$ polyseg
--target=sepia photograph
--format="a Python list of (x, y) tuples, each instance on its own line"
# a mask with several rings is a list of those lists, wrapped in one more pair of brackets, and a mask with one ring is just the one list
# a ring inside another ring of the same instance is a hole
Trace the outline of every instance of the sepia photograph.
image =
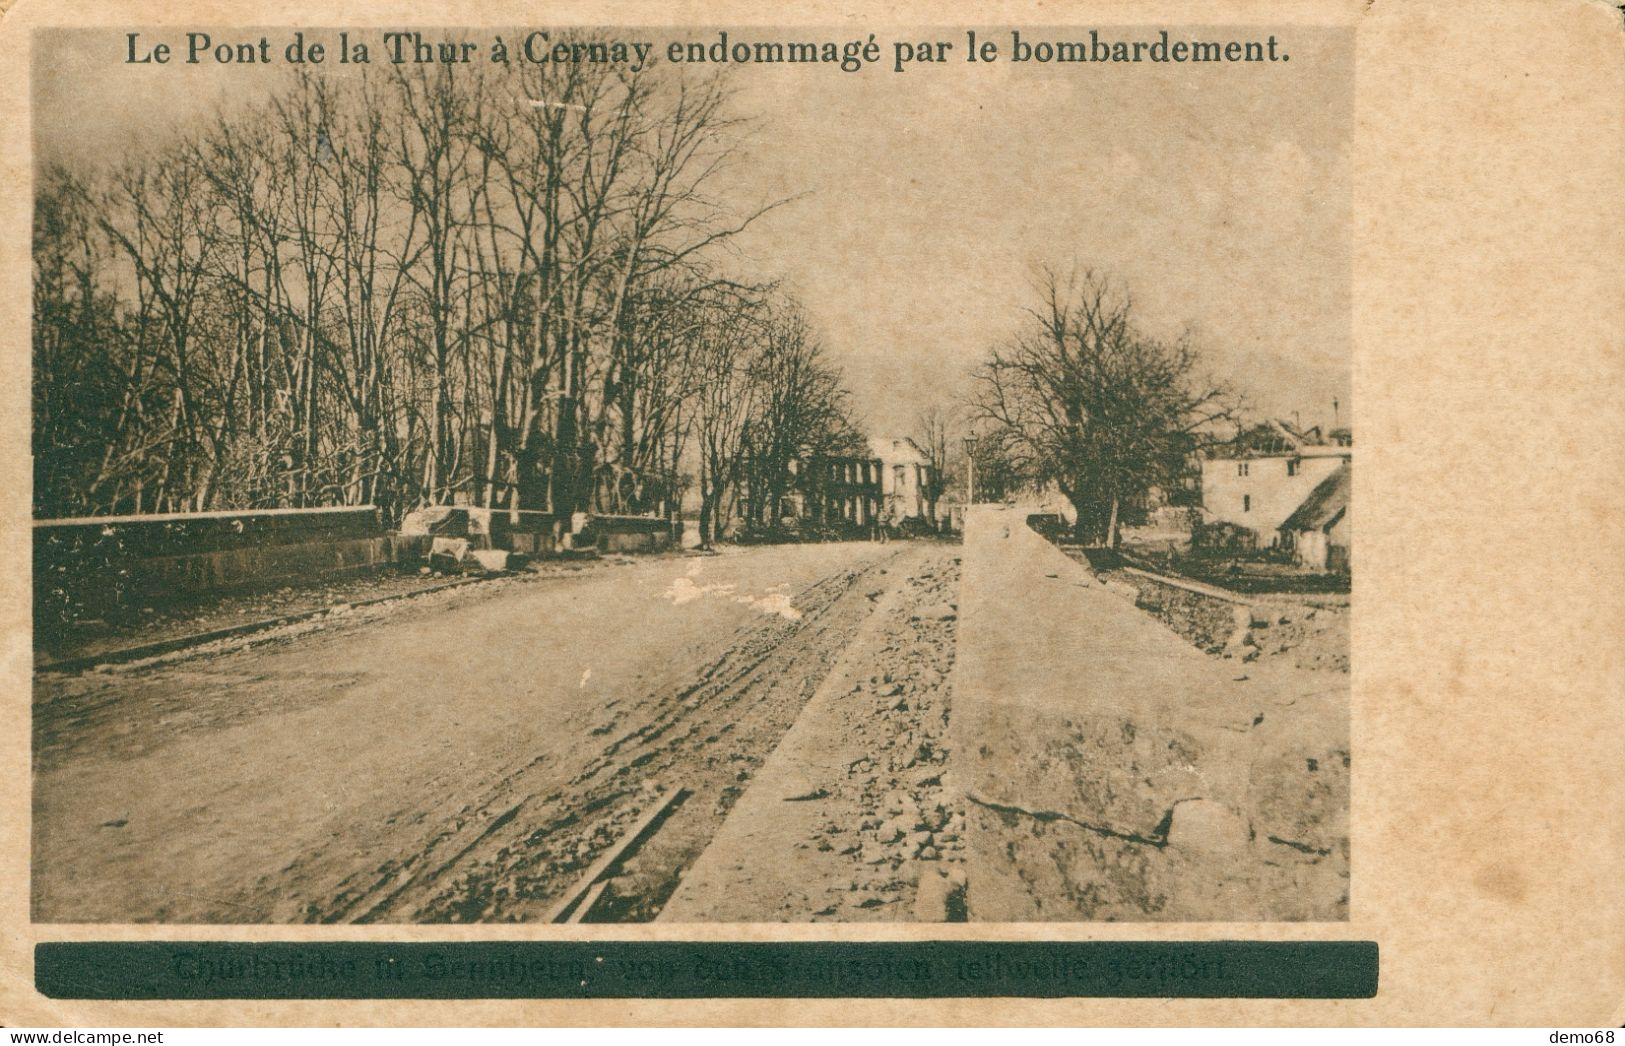
[(868, 37), (836, 29), (170, 27), (36, 30), (32, 43), (32, 919), (40, 924), (1345, 922), (1350, 916), (1350, 648), (1353, 459), (1351, 155), (1355, 34), (1345, 27), (927, 29)]
[(332, 1040), (644, 1035), (643, 1029), (853, 1028), (936, 1043), (984, 1026), (1113, 1039), (1234, 1038), (1263, 1029), (1528, 1028), (1550, 1043), (1600, 1044), (1625, 1023), (1625, 886), (1620, 867), (1625, 556), (1618, 556), (1625, 364), (1625, 47), (1618, 5), (1581, 0), (1080, 0), (1054, 4), (653, 4), (0, 0), (0, 357), (0, 512), (8, 547), (31, 554), (0, 588), (0, 1024), (14, 1041), (242, 1042), (281, 1027)]

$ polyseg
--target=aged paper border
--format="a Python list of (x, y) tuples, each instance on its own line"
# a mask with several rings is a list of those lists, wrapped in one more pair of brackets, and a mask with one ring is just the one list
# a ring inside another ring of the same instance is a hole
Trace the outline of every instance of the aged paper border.
[[(1625, 564), (1619, 480), (1625, 473), (1625, 299), (1619, 279), (1625, 264), (1625, 27), (1619, 10), (1599, 0), (1130, 3), (977, 2), (948, 9), (913, 0), (847, 6), (819, 0), (788, 8), (747, 0), (705, 3), (475, 2), (58, 2), (20, 0), (0, 26), (0, 100), (8, 133), (0, 147), (0, 346), (12, 377), (0, 394), (6, 495), (0, 502), (12, 565), (3, 588), (3, 813), (0, 817), (0, 1022), (11, 1026), (674, 1024), (1394, 1025), (1441, 1024), (1616, 1026), (1625, 1021), (1625, 804), (1620, 803), (1625, 736)], [(869, 30), (916, 25), (1354, 25), (1357, 44), (1354, 235), (1355, 380), (1362, 465), (1357, 482), (1361, 527), (1353, 658), (1353, 872), (1350, 922), (1318, 924), (1035, 924), (934, 926), (722, 925), (545, 928), (536, 926), (48, 926), (29, 923), (30, 748), (27, 547), (30, 173), (29, 30), (37, 26), (228, 25), (814, 25)], [(1374, 939), (1381, 945), (1381, 988), (1375, 1000), (831, 1000), (99, 1002), (43, 999), (32, 990), (32, 946), (43, 939), (462, 940), (539, 939), (871, 940)]]

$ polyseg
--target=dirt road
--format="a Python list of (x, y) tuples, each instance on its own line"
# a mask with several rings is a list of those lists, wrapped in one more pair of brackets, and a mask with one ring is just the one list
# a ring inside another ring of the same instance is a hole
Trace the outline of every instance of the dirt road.
[(49, 922), (530, 921), (540, 919), (658, 798), (680, 788), (687, 794), (625, 869), (597, 918), (653, 919), (874, 609), (940, 592), (955, 550), (943, 545), (854, 543), (750, 549), (717, 556), (652, 559), (567, 578), (429, 596), (386, 613), (334, 619), (273, 643), (170, 664), (40, 678), (35, 695), (34, 917)]

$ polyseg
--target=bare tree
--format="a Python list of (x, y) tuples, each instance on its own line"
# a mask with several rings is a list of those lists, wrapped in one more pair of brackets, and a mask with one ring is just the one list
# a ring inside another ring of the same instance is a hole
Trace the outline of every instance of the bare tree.
[(132, 351), (130, 328), (113, 294), (101, 282), (113, 265), (95, 219), (90, 188), (70, 172), (59, 167), (45, 170), (37, 182), (33, 240), (34, 278), (32, 425), (35, 509), (70, 514), (139, 510), (137, 492), (147, 463), (169, 439), (169, 432), (154, 430), (142, 421), (162, 393), (149, 358)]
[(951, 467), (956, 457), (953, 447), (965, 429), (950, 409), (937, 404), (924, 409), (916, 416), (915, 441), (926, 456), (933, 481), (933, 487), (926, 494), (933, 502), (942, 497), (951, 482)]
[(1079, 540), (1116, 543), (1122, 501), (1176, 483), (1182, 464), (1215, 425), (1231, 416), (1230, 400), (1223, 386), (1198, 379), (1199, 354), (1189, 337), (1170, 342), (1150, 338), (1135, 326), (1130, 296), (1091, 269), (1065, 278), (1046, 268), (1037, 283), (1039, 305), (1029, 312), (1027, 325), (1008, 346), (995, 350), (978, 371), (977, 407), (980, 418), (991, 426), (992, 443), (1006, 456), (1013, 469), (1042, 484), (1053, 482), (1076, 508)]
[(750, 433), (750, 421), (757, 404), (757, 389), (753, 374), (763, 321), (761, 304), (732, 289), (724, 289), (709, 297), (693, 336), (694, 363), (692, 372), (697, 410), (694, 426), (699, 470), (700, 509), (698, 522), (701, 547), (709, 548), (723, 535), (730, 513), (730, 498), (737, 494)]
[(157, 424), (172, 434), (170, 453), (160, 458), (149, 505), (159, 511), (198, 507), (207, 503), (208, 469), (220, 450), (196, 376), (207, 373), (195, 359), (200, 308), (210, 293), (207, 278), (222, 243), (220, 215), (204, 191), (205, 179), (199, 162), (184, 146), (175, 143), (117, 171), (95, 207), (99, 224), (134, 274), (136, 357), (155, 368), (167, 387), (163, 420)]

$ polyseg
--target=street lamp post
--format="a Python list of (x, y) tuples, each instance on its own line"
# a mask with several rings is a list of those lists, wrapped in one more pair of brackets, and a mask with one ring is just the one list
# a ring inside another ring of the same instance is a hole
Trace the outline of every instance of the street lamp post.
[(967, 507), (974, 502), (975, 489), (974, 484), (974, 456), (977, 440), (976, 435), (969, 435), (963, 438), (967, 457), (967, 494), (966, 501)]

